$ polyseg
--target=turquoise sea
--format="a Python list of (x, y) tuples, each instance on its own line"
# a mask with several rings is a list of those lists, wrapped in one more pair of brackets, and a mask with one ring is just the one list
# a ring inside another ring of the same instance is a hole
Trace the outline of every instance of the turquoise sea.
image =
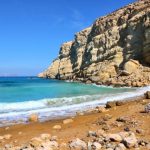
[(26, 122), (29, 115), (34, 113), (38, 114), (41, 121), (52, 119), (56, 119), (62, 117), (74, 115), (77, 111), (81, 111), (89, 109), (98, 105), (104, 105), (107, 101), (114, 100), (120, 100), (129, 98), (141, 95), (145, 89), (146, 92), (147, 88), (115, 88), (102, 86), (92, 85), (88, 85), (80, 83), (75, 83), (71, 82), (46, 79), (43, 79), (35, 77), (0, 77), (0, 126), (9, 125), (14, 123), (19, 120)]

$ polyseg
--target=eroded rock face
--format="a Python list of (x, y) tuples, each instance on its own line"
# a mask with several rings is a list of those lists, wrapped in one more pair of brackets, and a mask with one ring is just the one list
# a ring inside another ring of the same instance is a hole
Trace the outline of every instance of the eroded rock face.
[[(141, 0), (136, 2), (118, 10), (107, 16), (102, 17), (96, 20), (92, 26), (77, 33), (74, 40), (63, 44), (60, 49), (59, 57), (52, 63), (48, 69), (39, 75), (40, 77), (44, 77), (60, 79), (65, 80), (78, 80), (84, 82), (89, 81), (94, 82), (98, 84), (103, 84), (121, 86), (142, 86), (150, 84), (150, 24), (150, 0)], [(121, 74), (122, 71), (126, 72), (126, 75)]]

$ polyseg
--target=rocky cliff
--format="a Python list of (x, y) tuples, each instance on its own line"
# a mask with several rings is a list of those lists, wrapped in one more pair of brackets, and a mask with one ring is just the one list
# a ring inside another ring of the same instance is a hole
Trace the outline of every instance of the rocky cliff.
[(100, 18), (96, 20), (92, 26), (81, 31), (75, 34), (75, 40), (65, 43), (61, 46), (58, 58), (55, 59), (48, 69), (38, 75), (41, 77), (52, 78), (64, 80), (71, 80), (84, 82), (89, 83), (93, 83), (109, 85), (122, 86), (144, 86), (150, 84), (150, 0), (140, 0), (136, 2), (118, 10), (109, 15)]

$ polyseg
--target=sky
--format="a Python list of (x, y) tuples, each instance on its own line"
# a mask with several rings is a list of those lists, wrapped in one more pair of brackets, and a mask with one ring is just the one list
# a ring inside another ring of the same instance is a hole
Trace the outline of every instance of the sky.
[(59, 49), (62, 43), (68, 41), (73, 40), (75, 33), (87, 27), (91, 26), (94, 21), (98, 18), (102, 16), (106, 15), (130, 3), (135, 2), (135, 0), (0, 0), (0, 76), (32, 76), (36, 75), (46, 69), (50, 64), (57, 56), (59, 52)]

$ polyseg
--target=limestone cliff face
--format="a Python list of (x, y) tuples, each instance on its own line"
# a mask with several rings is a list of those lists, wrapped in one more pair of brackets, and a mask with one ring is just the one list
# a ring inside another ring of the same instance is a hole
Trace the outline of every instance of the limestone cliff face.
[(65, 80), (76, 80), (88, 83), (94, 82), (98, 84), (116, 85), (127, 86), (142, 86), (150, 84), (150, 0), (141, 0), (129, 5), (116, 11), (109, 15), (100, 18), (96, 20), (92, 26), (77, 33), (74, 40), (63, 44), (60, 49), (59, 55), (57, 59), (53, 61), (53, 62), (48, 69), (39, 75), (40, 77), (44, 77), (60, 79)]

